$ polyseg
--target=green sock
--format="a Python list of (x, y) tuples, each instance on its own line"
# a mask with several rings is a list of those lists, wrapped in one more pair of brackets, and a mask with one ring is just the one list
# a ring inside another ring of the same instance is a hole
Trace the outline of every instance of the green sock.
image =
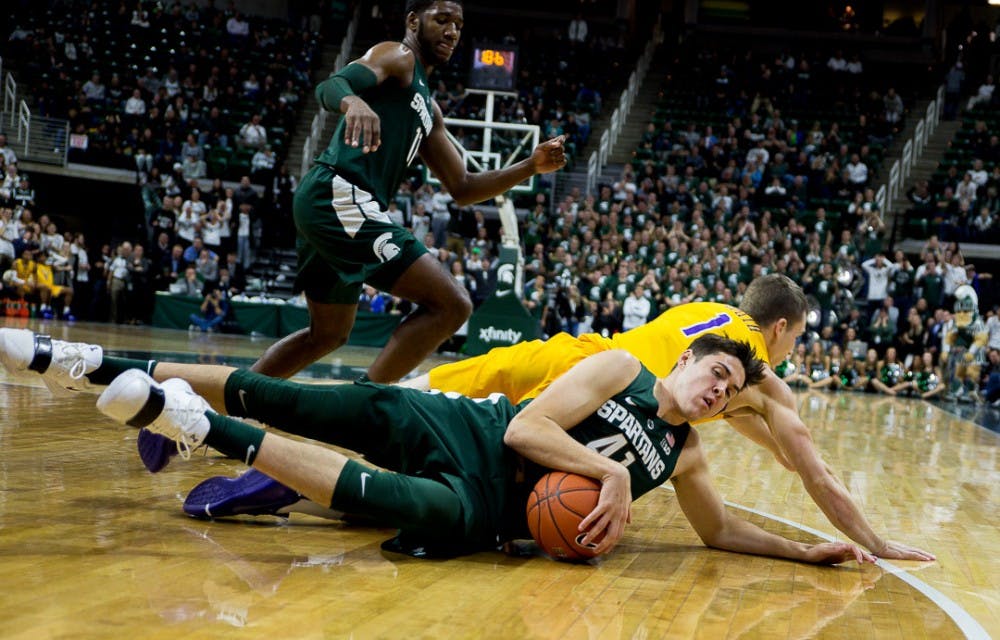
[(204, 443), (230, 458), (241, 460), (248, 466), (252, 464), (261, 446), (265, 431), (236, 419), (218, 414), (213, 411), (207, 411), (206, 415), (211, 426)]
[(139, 369), (151, 375), (156, 366), (157, 360), (143, 360), (104, 356), (101, 365), (95, 370), (86, 375), (87, 379), (93, 384), (102, 385), (108, 385), (118, 376), (128, 370), (133, 369)]

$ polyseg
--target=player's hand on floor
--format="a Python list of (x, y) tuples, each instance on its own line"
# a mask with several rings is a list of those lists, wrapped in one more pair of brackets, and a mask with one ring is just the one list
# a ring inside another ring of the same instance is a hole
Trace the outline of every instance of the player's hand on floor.
[(924, 550), (894, 541), (886, 540), (882, 549), (872, 550), (877, 557), (885, 559), (892, 559), (930, 561), (936, 560), (936, 556)]
[(862, 564), (876, 562), (877, 558), (856, 545), (844, 542), (831, 542), (813, 545), (806, 553), (806, 561), (817, 564), (831, 565), (849, 561), (853, 559)]
[(586, 534), (581, 542), (584, 546), (596, 542), (595, 552), (599, 555), (610, 551), (622, 537), (626, 525), (630, 520), (631, 493), (629, 472), (622, 466), (621, 471), (602, 478), (602, 485), (597, 507), (580, 523), (579, 531)]

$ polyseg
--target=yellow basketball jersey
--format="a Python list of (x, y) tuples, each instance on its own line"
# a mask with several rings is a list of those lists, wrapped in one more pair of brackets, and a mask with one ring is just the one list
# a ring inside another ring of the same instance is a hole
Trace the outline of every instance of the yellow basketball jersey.
[(765, 342), (759, 326), (749, 315), (734, 307), (718, 303), (700, 302), (681, 305), (669, 309), (653, 320), (643, 325), (611, 337), (612, 348), (625, 350), (634, 355), (658, 377), (666, 376), (676, 363), (681, 353), (700, 335), (710, 333), (726, 336), (734, 340), (748, 342), (756, 351), (757, 357), (768, 363), (768, 354)]

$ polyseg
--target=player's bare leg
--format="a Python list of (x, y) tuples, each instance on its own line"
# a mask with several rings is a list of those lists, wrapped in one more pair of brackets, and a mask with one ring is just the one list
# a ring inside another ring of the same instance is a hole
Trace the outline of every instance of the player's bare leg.
[(386, 383), (397, 381), (415, 368), (442, 343), (454, 334), (469, 317), (473, 308), (468, 295), (431, 255), (425, 254), (412, 264), (397, 281), (391, 290), (392, 294), (419, 304), (418, 310), (406, 318), (395, 331), (368, 371), (368, 377), (373, 381)]
[(310, 320), (310, 326), (292, 333), (270, 346), (251, 368), (251, 370), (272, 377), (287, 378), (345, 344), (351, 332), (357, 311), (357, 304), (333, 304), (317, 302), (307, 298)]

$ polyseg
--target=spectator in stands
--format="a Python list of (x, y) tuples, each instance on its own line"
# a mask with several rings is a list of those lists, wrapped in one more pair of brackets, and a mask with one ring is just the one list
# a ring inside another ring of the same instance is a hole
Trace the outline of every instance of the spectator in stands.
[(1000, 350), (1000, 305), (997, 305), (991, 310), (987, 312), (986, 317), (985, 325), (988, 335), (988, 341), (987, 345), (989, 349), (993, 349)]
[(131, 243), (126, 241), (118, 246), (115, 257), (111, 259), (107, 266), (107, 288), (110, 299), (110, 314), (109, 321), (116, 324), (122, 324), (126, 321), (129, 310), (128, 305), (128, 295), (130, 287), (129, 268), (133, 251)]
[(588, 25), (582, 13), (578, 12), (574, 18), (570, 22), (568, 28), (568, 39), (572, 45), (581, 45), (586, 42), (588, 35)]
[(981, 104), (990, 105), (993, 101), (995, 85), (993, 76), (988, 74), (985, 78), (984, 82), (978, 87), (976, 94), (969, 99), (966, 109), (970, 111)]
[(262, 119), (261, 115), (256, 113), (251, 116), (251, 120), (240, 128), (239, 133), (239, 141), (242, 146), (254, 149), (262, 149), (266, 146), (268, 139), (268, 133), (266, 129), (262, 124)]
[[(187, 264), (195, 264), (201, 255), (202, 251), (206, 249), (203, 237), (200, 235), (196, 235), (193, 240), (192, 244), (183, 251), (183, 258)], [(210, 254), (217, 262), (218, 258), (218, 255), (211, 251)]]
[(147, 108), (140, 89), (136, 88), (126, 102), (124, 108), (124, 113), (130, 120), (133, 125), (139, 122), (146, 113)]
[(990, 211), (989, 207), (984, 206), (979, 209), (979, 214), (972, 221), (970, 226), (973, 231), (973, 238), (981, 237), (985, 237), (994, 226), (995, 222), (994, 218)]
[(897, 134), (902, 125), (901, 124), (904, 112), (904, 105), (902, 100), (893, 87), (890, 87), (883, 99), (884, 107), (884, 116), (885, 120), (889, 125), (892, 132)]
[(219, 273), (218, 256), (208, 248), (202, 248), (199, 252), (194, 264), (199, 278), (206, 286), (215, 286), (219, 278)]
[(877, 307), (881, 306), (887, 295), (889, 279), (896, 267), (894, 263), (888, 261), (882, 253), (878, 253), (874, 257), (864, 261), (861, 265), (866, 274), (868, 287), (867, 296), (868, 312), (874, 311)]
[(251, 178), (253, 182), (270, 186), (273, 179), (276, 160), (277, 160), (270, 145), (266, 145), (254, 153), (251, 160)]
[(229, 149), (229, 138), (226, 133), (227, 129), (221, 111), (218, 106), (214, 106), (206, 112), (197, 123), (199, 133), (197, 141), (199, 145), (207, 145), (214, 149)]
[(133, 249), (128, 264), (128, 287), (131, 293), (128, 297), (128, 305), (127, 320), (128, 324), (138, 325), (147, 324), (151, 321), (154, 297), (153, 281), (153, 268), (151, 260), (145, 256), (144, 247), (140, 244), (136, 244)]
[(249, 39), (250, 33), (250, 24), (242, 14), (237, 11), (226, 21), (226, 29), (231, 41), (237, 44), (241, 44)]
[(861, 161), (859, 154), (855, 153), (850, 156), (850, 161), (846, 166), (848, 177), (848, 181), (852, 189), (856, 191), (862, 191), (867, 184), (869, 179), (869, 167)]
[(912, 203), (912, 213), (920, 215), (926, 215), (932, 212), (934, 208), (934, 200), (929, 188), (929, 182), (925, 179), (919, 179), (907, 193), (907, 199)]
[(192, 153), (186, 156), (182, 165), (181, 171), (185, 182), (189, 183), (193, 180), (199, 180), (207, 177), (207, 167), (205, 162), (199, 159), (197, 155)]
[(239, 205), (239, 211), (237, 215), (237, 251), (238, 261), (245, 271), (249, 271), (252, 260), (251, 235), (254, 209), (250, 202), (244, 202)]
[(242, 176), (238, 187), (233, 191), (232, 198), (233, 204), (239, 209), (241, 205), (248, 204), (252, 207), (256, 207), (258, 203), (259, 197), (255, 188), (253, 187), (249, 176)]
[(189, 265), (183, 256), (184, 252), (184, 248), (181, 244), (176, 244), (172, 247), (169, 255), (161, 266), (161, 276), (160, 280), (163, 285), (157, 289), (164, 290), (168, 290), (171, 284), (177, 282), (184, 277), (185, 271)]
[(626, 297), (622, 306), (622, 330), (626, 331), (645, 324), (649, 319), (652, 308), (650, 300), (646, 295), (645, 288), (642, 283), (636, 283), (630, 295)]
[(170, 294), (189, 297), (202, 297), (203, 283), (199, 280), (195, 266), (189, 265), (183, 271), (180, 278), (170, 286)]
[(105, 101), (106, 95), (106, 86), (102, 83), (100, 74), (95, 71), (87, 82), (82, 87), (82, 93), (89, 105), (101, 104)]
[(994, 407), (1000, 407), (1000, 349), (992, 347), (988, 350), (987, 359), (987, 364), (982, 373), (983, 383), (982, 394), (986, 402), (990, 403)]
[(965, 80), (965, 74), (962, 61), (958, 61), (950, 68), (945, 77), (945, 96), (944, 111), (943, 115), (945, 120), (953, 120), (957, 115)]
[(16, 173), (17, 156), (14, 150), (8, 146), (7, 136), (0, 132), (0, 157), (2, 157), (4, 167), (7, 168), (13, 167)]
[(181, 157), (186, 158), (193, 155), (199, 160), (204, 160), (204, 149), (197, 141), (195, 136), (193, 133), (189, 133), (186, 137), (184, 142), (181, 147)]
[(201, 237), (206, 247), (216, 253), (222, 251), (222, 241), (221, 232), (223, 226), (216, 207), (208, 210), (201, 220)]
[(847, 72), (848, 62), (845, 58), (842, 51), (838, 50), (827, 60), (827, 68), (834, 73)]
[(221, 292), (224, 299), (229, 300), (234, 296), (242, 294), (243, 288), (234, 279), (230, 271), (225, 265), (219, 268), (218, 288)]

